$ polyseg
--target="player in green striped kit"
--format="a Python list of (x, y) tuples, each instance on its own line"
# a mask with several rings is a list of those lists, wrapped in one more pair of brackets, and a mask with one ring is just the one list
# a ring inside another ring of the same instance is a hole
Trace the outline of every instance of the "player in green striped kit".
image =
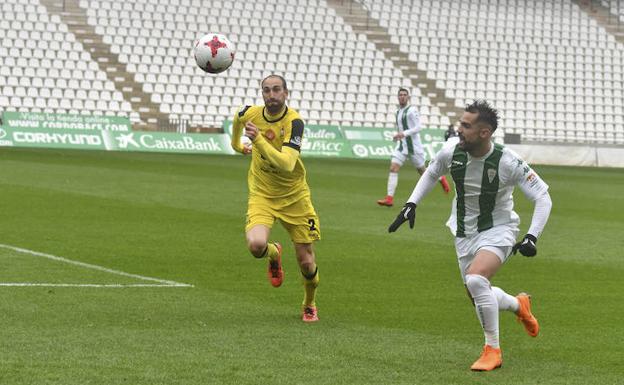
[[(409, 104), (410, 97), (409, 92), (406, 88), (399, 88), (398, 95), (399, 109), (396, 114), (397, 133), (392, 138), (398, 143), (392, 154), (387, 186), (387, 194), (385, 198), (376, 201), (379, 206), (393, 206), (393, 199), (396, 188), (398, 184), (398, 174), (401, 167), (406, 160), (410, 160), (421, 176), (425, 171), (426, 167), (425, 162), (425, 152), (420, 137), (421, 124), (418, 112), (415, 107)], [(445, 192), (448, 193), (450, 188), (444, 175), (442, 175), (439, 180)]]
[[(470, 368), (476, 371), (486, 371), (496, 369), (502, 365), (502, 354), (499, 341), (499, 310), (511, 311), (516, 314), (530, 336), (538, 336), (539, 324), (531, 312), (530, 296), (522, 292), (515, 297), (490, 284), (490, 280), (509, 257), (517, 251), (526, 256), (533, 257), (536, 253), (536, 243), (546, 224), (552, 205), (547, 184), (516, 154), (508, 148), (492, 142), (491, 138), (498, 125), (498, 112), (486, 102), (479, 100), (466, 107), (460, 121), (457, 140), (451, 142), (436, 155), (419, 181), (407, 202), (396, 219), (389, 227), (389, 232), (395, 232), (404, 221), (410, 221), (410, 229), (414, 226), (416, 206), (435, 185), (438, 178), (449, 170), (455, 183), (456, 195), (447, 225), (455, 237), (455, 244), (461, 275), (474, 305), (485, 336), (485, 345), (480, 357)], [(534, 202), (534, 211), (528, 232), (520, 242), (515, 242), (519, 232), (520, 217), (514, 212), (512, 192), (515, 186), (519, 187), (527, 198)]]

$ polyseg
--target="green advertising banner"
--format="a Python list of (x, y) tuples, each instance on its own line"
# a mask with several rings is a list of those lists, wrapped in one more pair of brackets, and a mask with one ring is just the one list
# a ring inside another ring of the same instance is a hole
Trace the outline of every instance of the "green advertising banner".
[(162, 132), (148, 132), (136, 131), (128, 133), (122, 133), (103, 131), (102, 133), (107, 149), (115, 151), (133, 151), (156, 152), (197, 153), (234, 154), (230, 144), (230, 136), (226, 134), (186, 134)]
[[(345, 137), (352, 143), (353, 152), (356, 157), (375, 158), (382, 158), (386, 157), (389, 159), (397, 143), (392, 142), (392, 138), (396, 132), (395, 130), (380, 128), (354, 127), (342, 127)], [(421, 141), (425, 150), (425, 158), (429, 160), (442, 148), (444, 141), (444, 130), (425, 128), (420, 131)]]
[(420, 131), (420, 135), (421, 141), (425, 150), (425, 156), (426, 160), (431, 160), (434, 155), (441, 150), (445, 142), (444, 135), (445, 130), (435, 129), (431, 129), (427, 128)]
[(368, 140), (378, 141), (383, 140), (392, 140), (392, 136), (396, 133), (396, 130), (385, 128), (361, 127), (356, 127), (342, 126), (342, 130), (346, 139), (355, 141)]
[(223, 121), (222, 128), (224, 132), (225, 133), (231, 136), (232, 136), (232, 129), (233, 121), (227, 119)]
[(445, 142), (444, 135), (446, 130), (427, 128), (423, 128), (420, 132), (420, 137), (423, 144), (435, 142)]
[[(390, 159), (397, 143), (385, 141), (349, 141), (353, 154), (357, 158), (380, 159)], [(425, 160), (431, 160), (434, 155), (442, 148), (444, 142), (432, 142), (423, 145), (425, 152)]]
[(309, 156), (312, 157), (336, 157), (349, 158), (353, 157), (351, 151), (349, 143), (343, 139), (336, 139), (332, 140), (328, 139), (322, 139), (308, 138), (304, 137), (301, 148), (301, 154), (305, 157)]
[[(90, 129), (86, 130), (49, 128), (18, 128), (11, 126), (0, 127), (0, 146), (82, 149), (117, 151), (130, 151), (217, 154), (235, 154), (230, 144), (230, 134), (187, 134), (163, 132), (134, 131), (124, 132)], [(353, 139), (349, 140), (343, 138), (339, 126), (311, 126), (304, 137), (301, 150), (304, 157), (333, 157), (352, 158), (389, 159), (397, 143), (386, 140)], [(435, 129), (422, 129), (421, 137), (428, 160), (443, 147), (443, 131)], [(374, 130), (379, 139), (385, 131), (381, 129)], [(372, 128), (365, 131), (371, 134)], [(360, 138), (373, 136), (360, 135)], [(361, 127), (352, 131), (361, 131)], [(346, 128), (346, 132), (352, 128)]]
[(109, 116), (100, 116), (65, 114), (58, 114), (31, 112), (23, 112), (5, 111), (2, 115), (3, 123), (5, 127), (19, 129), (41, 129), (39, 130), (52, 129), (85, 130), (96, 130), (119, 131), (124, 132), (131, 131), (131, 124), (129, 119), (125, 117)]
[[(354, 127), (342, 126), (342, 130), (346, 139), (355, 141), (366, 140), (380, 140), (393, 141), (393, 136), (397, 133), (396, 129), (364, 127)], [(428, 128), (423, 128), (420, 132), (421, 140), (423, 144), (437, 141), (444, 142), (444, 130)]]
[(323, 125), (306, 125), (304, 129), (304, 138), (325, 139), (331, 140), (338, 139), (344, 139), (344, 137), (340, 127), (339, 126)]
[(230, 154), (234, 153), (230, 145), (230, 136), (225, 134), (187, 134), (156, 132), (117, 132), (102, 130), (70, 130), (48, 129), (20, 129), (3, 126), (0, 130), (0, 146), (60, 148), (73, 149), (87, 149), (117, 151), (168, 152), (183, 153), (201, 153)]
[(58, 148), (75, 149), (83, 149), (106, 150), (102, 135), (102, 131), (84, 130), (73, 130), (37, 129), (33, 128), (25, 129), (14, 128), (5, 126), (0, 129), (0, 146), (25, 147)]
[(374, 141), (364, 140), (357, 141), (350, 141), (349, 143), (353, 156), (357, 158), (376, 159), (386, 159), (390, 160), (393, 151), (395, 147), (395, 143), (381, 140)]

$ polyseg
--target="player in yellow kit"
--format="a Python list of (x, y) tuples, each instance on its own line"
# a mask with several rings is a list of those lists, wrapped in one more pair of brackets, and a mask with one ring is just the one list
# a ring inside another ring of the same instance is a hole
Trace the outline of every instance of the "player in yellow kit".
[[(282, 284), (284, 276), (281, 262), (282, 246), (276, 242), (269, 242), (270, 231), (277, 218), (289, 233), (295, 249), (304, 284), (304, 297), (302, 309), (302, 317), (305, 322), (318, 322), (315, 294), (319, 279), (312, 242), (320, 239), (319, 220), (311, 201), (310, 191), (306, 181), (306, 171), (300, 156), (300, 148), (303, 136), (304, 124), (298, 113), (286, 105), (288, 94), (286, 80), (278, 75), (268, 75), (261, 83), (264, 106), (244, 106), (234, 116), (233, 127), (232, 146), (235, 151), (252, 156), (248, 177), (249, 192), (246, 229), (247, 245), (252, 255), (258, 258), (268, 258), (268, 277), (273, 287), (278, 287)], [(244, 129), (245, 137), (251, 139), (252, 145), (242, 144), (240, 139)]]

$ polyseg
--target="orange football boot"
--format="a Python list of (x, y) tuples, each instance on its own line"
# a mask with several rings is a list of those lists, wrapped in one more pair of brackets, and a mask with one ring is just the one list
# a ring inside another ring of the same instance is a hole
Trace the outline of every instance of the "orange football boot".
[(516, 296), (519, 303), (519, 308), (516, 313), (517, 317), (517, 320), (523, 324), (527, 333), (532, 337), (536, 337), (539, 332), (539, 324), (537, 320), (531, 312), (531, 296), (525, 293), (521, 293)]
[(489, 345), (485, 345), (483, 349), (482, 353), (479, 359), (473, 363), (470, 370), (477, 371), (489, 371), (493, 370), (502, 366), (502, 352), (500, 348), (494, 348)]
[(318, 321), (319, 320), (316, 306), (304, 306), (302, 314), (302, 320), (309, 323)]
[(441, 176), (443, 177), (440, 177), (439, 181), (445, 193), (448, 194), (450, 191), (450, 187), (448, 182), (445, 176)]
[(377, 204), (381, 206), (385, 206), (389, 207), (393, 206), (393, 197), (388, 195), (383, 199), (377, 200)]

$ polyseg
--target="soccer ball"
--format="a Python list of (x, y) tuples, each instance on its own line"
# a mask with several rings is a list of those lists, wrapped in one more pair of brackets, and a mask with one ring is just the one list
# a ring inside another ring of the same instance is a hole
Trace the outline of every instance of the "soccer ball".
[(219, 73), (228, 69), (231, 65), (233, 61), (235, 53), (234, 45), (222, 34), (209, 33), (201, 37), (195, 42), (193, 50), (194, 57), (198, 66), (203, 70), (209, 73)]

